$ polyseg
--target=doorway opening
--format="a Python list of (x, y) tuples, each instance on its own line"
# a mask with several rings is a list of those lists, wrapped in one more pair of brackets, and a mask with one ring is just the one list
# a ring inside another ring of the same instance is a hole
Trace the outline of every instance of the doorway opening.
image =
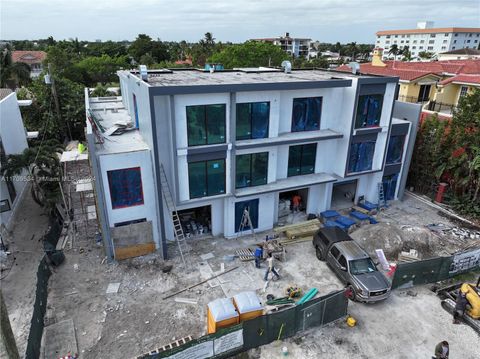
[(187, 238), (198, 238), (207, 236), (212, 233), (211, 218), (211, 205), (187, 209), (178, 211), (179, 218), (184, 232)]
[(354, 204), (357, 188), (357, 180), (353, 180), (351, 181), (338, 183), (334, 183), (333, 188), (332, 194), (331, 209), (339, 210), (349, 208), (353, 206)]
[[(308, 199), (308, 188), (303, 188), (301, 189), (293, 190), (279, 193), (278, 218), (279, 222), (287, 217), (292, 214), (299, 213), (305, 213)], [(294, 198), (297, 197), (295, 200), (299, 203), (297, 212), (294, 212)]]

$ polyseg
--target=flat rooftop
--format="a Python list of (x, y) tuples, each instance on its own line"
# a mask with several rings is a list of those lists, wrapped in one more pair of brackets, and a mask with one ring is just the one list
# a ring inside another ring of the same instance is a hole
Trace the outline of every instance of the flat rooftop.
[(171, 95), (230, 92), (304, 90), (326, 88), (344, 88), (351, 87), (353, 79), (361, 79), (363, 83), (378, 84), (398, 82), (398, 77), (373, 75), (357, 74), (332, 70), (314, 69), (305, 69), (297, 70), (293, 69), (288, 73), (278, 68), (267, 68), (263, 67), (253, 68), (239, 68), (231, 70), (220, 70), (211, 72), (200, 69), (168, 69), (148, 70), (142, 81), (139, 70), (123, 70), (116, 72), (120, 77), (131, 78), (139, 84), (149, 86), (149, 93), (153, 95)]
[(96, 148), (96, 152), (101, 155), (110, 154), (149, 150), (149, 148), (137, 129), (131, 129), (118, 135), (111, 134), (111, 132), (121, 125), (131, 124), (133, 127), (133, 122), (122, 102), (122, 96), (113, 96), (111, 97), (89, 97), (89, 105), (90, 115), (92, 115), (100, 127), (99, 136), (103, 139), (103, 143), (97, 140)]
[[(314, 69), (312, 70), (293, 70), (289, 73), (285, 73), (283, 70), (271, 68), (240, 68), (232, 70), (228, 70), (209, 72), (197, 69), (171, 69), (149, 70), (147, 83), (152, 87), (197, 86), (205, 86), (226, 85), (233, 86), (237, 85), (284, 84), (317, 84), (321, 81), (325, 87), (347, 87), (351, 85), (351, 79), (363, 77), (378, 78), (378, 76), (372, 75), (357, 75), (327, 70)], [(135, 70), (118, 72), (128, 75), (133, 75), (139, 78), (140, 76), (139, 72)]]

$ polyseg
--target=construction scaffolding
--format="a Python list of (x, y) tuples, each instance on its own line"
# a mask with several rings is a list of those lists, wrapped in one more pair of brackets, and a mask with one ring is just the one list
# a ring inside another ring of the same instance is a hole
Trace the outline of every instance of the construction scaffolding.
[(97, 239), (99, 232), (99, 226), (97, 216), (96, 204), (93, 183), (88, 155), (87, 153), (81, 153), (76, 149), (63, 152), (60, 161), (63, 166), (64, 179), (62, 182), (62, 186), (67, 225), (64, 229), (58, 245), (59, 249), (69, 249), (83, 247)]

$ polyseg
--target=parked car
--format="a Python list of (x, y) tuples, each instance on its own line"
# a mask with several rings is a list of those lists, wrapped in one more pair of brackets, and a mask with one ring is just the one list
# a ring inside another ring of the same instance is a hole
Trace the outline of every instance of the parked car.
[(350, 290), (350, 299), (365, 302), (375, 302), (386, 299), (390, 294), (391, 285), (387, 278), (377, 269), (375, 264), (366, 251), (361, 248), (346, 232), (336, 227), (330, 228), (322, 228), (314, 235), (313, 242), (316, 251), (316, 255), (319, 260), (325, 261), (339, 278)]

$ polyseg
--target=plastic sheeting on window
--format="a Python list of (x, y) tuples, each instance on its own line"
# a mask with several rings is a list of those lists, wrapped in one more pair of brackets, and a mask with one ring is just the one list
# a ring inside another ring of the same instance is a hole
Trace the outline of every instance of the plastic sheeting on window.
[(270, 102), (256, 102), (254, 103), (243, 103), (237, 104), (236, 135), (237, 140), (249, 139), (268, 138)]
[(405, 135), (397, 135), (395, 136), (391, 136), (389, 141), (386, 162), (388, 164), (392, 164), (401, 162), (403, 154), (403, 148), (405, 139)]
[(375, 127), (380, 125), (380, 121), (383, 102), (383, 95), (363, 95), (359, 96), (356, 115), (355, 128)]
[(322, 97), (313, 97), (311, 98), (295, 98), (293, 101), (292, 120), (292, 124), (291, 131), (293, 132), (308, 131), (319, 130), (320, 126), (321, 111), (322, 105)]
[(128, 207), (132, 206), (141, 205), (144, 203), (140, 166), (135, 168), (131, 168), (109, 171), (107, 172), (109, 184), (112, 206), (113, 209)]
[(372, 169), (375, 147), (376, 141), (368, 141), (364, 142), (355, 143), (351, 144), (349, 160), (348, 167), (348, 172), (351, 173), (367, 171)]
[(392, 200), (395, 198), (395, 194), (397, 185), (398, 178), (398, 174), (394, 174), (396, 175), (385, 176), (382, 178), (382, 182), (386, 201), (387, 200)]

